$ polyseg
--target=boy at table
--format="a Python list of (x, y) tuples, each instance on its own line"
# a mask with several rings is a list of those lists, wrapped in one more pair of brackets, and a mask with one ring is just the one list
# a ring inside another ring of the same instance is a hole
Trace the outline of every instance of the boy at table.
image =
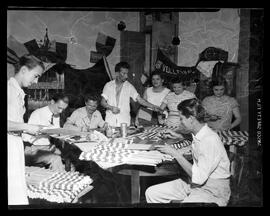
[[(183, 152), (167, 145), (163, 146), (158, 146), (158, 150), (166, 154), (173, 156), (184, 170), (191, 178), (191, 184), (187, 183), (181, 179), (178, 179), (149, 187), (145, 192), (147, 203), (168, 203), (174, 200), (180, 200), (184, 203), (215, 203), (220, 206), (226, 206), (230, 197), (231, 192), (230, 187), (230, 163), (224, 146), (216, 132), (215, 132), (204, 123), (205, 110), (204, 109), (197, 99), (189, 99), (181, 102), (178, 106), (180, 121), (183, 127), (184, 127), (192, 133), (193, 140), (192, 145), (192, 151), (193, 165), (183, 156)], [(172, 137), (182, 136), (168, 129), (167, 133), (170, 133)]]

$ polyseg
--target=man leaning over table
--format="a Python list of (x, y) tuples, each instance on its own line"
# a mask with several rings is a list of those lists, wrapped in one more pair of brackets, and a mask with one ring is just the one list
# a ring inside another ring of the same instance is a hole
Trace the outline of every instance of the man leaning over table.
[[(183, 151), (174, 149), (174, 148), (168, 145), (157, 147), (159, 151), (173, 156), (184, 170), (191, 178), (191, 183), (188, 183), (179, 178), (175, 180), (155, 185), (148, 188), (145, 193), (146, 199), (148, 203), (168, 203), (174, 200), (179, 200), (183, 203), (215, 203), (220, 206), (226, 206), (230, 197), (231, 192), (230, 187), (230, 163), (224, 146), (216, 132), (215, 132), (204, 123), (205, 115), (205, 111), (204, 109), (197, 99), (189, 99), (181, 102), (178, 106), (180, 122), (184, 127), (192, 133), (193, 140), (192, 145), (192, 153), (193, 165), (183, 156)], [(172, 135), (175, 137), (177, 136), (174, 132)]]
[(152, 104), (143, 99), (138, 93), (135, 88), (131, 83), (127, 81), (130, 65), (126, 62), (119, 62), (115, 67), (116, 78), (110, 82), (106, 83), (103, 89), (101, 104), (106, 110), (106, 115), (105, 120), (110, 126), (119, 127), (121, 123), (125, 123), (129, 126), (131, 121), (130, 110), (130, 98), (138, 102), (142, 105), (150, 108), (156, 111), (160, 111), (159, 107)]
[(63, 127), (67, 129), (82, 131), (86, 132), (91, 130), (92, 129), (100, 128), (105, 131), (107, 124), (103, 119), (101, 114), (97, 109), (99, 102), (99, 97), (97, 94), (91, 93), (93, 94), (86, 94), (84, 97), (85, 106), (80, 108), (76, 109), (67, 120)]
[[(59, 149), (50, 143), (49, 137), (46, 135), (40, 135), (34, 136), (27, 134), (23, 134), (23, 139), (25, 143), (25, 160), (27, 166), (37, 166), (49, 165), (50, 170), (58, 171), (60, 172), (65, 171), (65, 167), (62, 161)], [(49, 105), (35, 110), (32, 112), (28, 121), (29, 124), (35, 124), (44, 125), (50, 128), (60, 128), (60, 114), (63, 110), (67, 108), (69, 101), (68, 96), (62, 93), (56, 93), (52, 98)]]

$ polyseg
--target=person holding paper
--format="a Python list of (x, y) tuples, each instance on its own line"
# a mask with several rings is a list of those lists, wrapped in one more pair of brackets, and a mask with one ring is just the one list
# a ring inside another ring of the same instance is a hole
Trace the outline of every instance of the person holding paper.
[(106, 83), (103, 89), (101, 104), (106, 110), (106, 114), (105, 121), (111, 126), (116, 127), (120, 127), (121, 123), (125, 123), (129, 126), (131, 122), (130, 109), (130, 98), (138, 102), (142, 105), (150, 108), (155, 111), (160, 111), (159, 107), (153, 104), (148, 102), (140, 96), (135, 88), (131, 83), (127, 81), (130, 65), (126, 62), (119, 62), (115, 67), (116, 79)]
[[(157, 106), (161, 105), (163, 100), (165, 97), (170, 91), (169, 89), (163, 86), (164, 81), (164, 77), (163, 76), (160, 72), (156, 71), (154, 71), (151, 75), (151, 81), (153, 86), (146, 89), (144, 93), (143, 98), (147, 101)], [(147, 108), (141, 107), (138, 112), (135, 121), (137, 125), (149, 126), (154, 125), (162, 124), (162, 117), (159, 113), (155, 112), (153, 112), (153, 110)]]
[(190, 178), (192, 182), (187, 182), (179, 178), (175, 180), (155, 185), (148, 188), (145, 193), (146, 199), (148, 203), (168, 203), (174, 200), (179, 200), (183, 203), (215, 203), (219, 206), (226, 206), (229, 200), (231, 192), (230, 187), (230, 163), (224, 146), (218, 134), (210, 128), (205, 122), (204, 124), (206, 111), (197, 99), (189, 99), (181, 102), (177, 107), (179, 111), (179, 116), (181, 124), (192, 133), (193, 140), (192, 143), (192, 153), (193, 165), (183, 156), (184, 151), (178, 150), (168, 145), (158, 147), (158, 150), (163, 153), (173, 156)]
[(15, 75), (8, 80), (7, 85), (7, 121), (8, 125), (7, 132), (7, 136), (8, 166), (8, 205), (28, 205), (29, 203), (27, 196), (27, 189), (25, 175), (25, 162), (23, 141), (21, 135), (22, 131), (32, 134), (37, 134), (43, 126), (34, 124), (24, 123), (23, 116), (25, 112), (25, 102), (24, 100), (25, 94), (22, 88), (27, 87), (34, 83), (38, 83), (38, 79), (44, 71), (44, 64), (38, 59), (32, 55), (25, 55), (20, 57), (19, 61), (14, 65), (15, 69)]
[[(27, 134), (23, 134), (23, 139), (25, 142), (25, 155), (26, 165), (29, 166), (39, 165), (40, 166), (48, 165), (50, 169), (61, 172), (65, 171), (65, 167), (62, 161), (59, 149), (58, 149), (52, 144), (50, 142), (48, 135), (42, 135), (34, 136)], [(46, 126), (46, 128), (60, 128), (60, 115), (63, 110), (67, 108), (69, 101), (68, 96), (62, 93), (57, 93), (53, 95), (49, 105), (38, 109), (32, 112), (28, 121), (29, 124), (38, 124)]]
[(67, 120), (64, 125), (63, 127), (67, 129), (71, 129), (73, 130), (87, 132), (87, 131), (91, 131), (91, 129), (102, 128), (100, 129), (105, 130), (107, 126), (107, 124), (103, 119), (101, 114), (97, 109), (99, 103), (99, 99), (98, 95), (94, 94), (88, 94), (84, 96), (84, 98), (85, 106), (80, 108), (76, 109)]

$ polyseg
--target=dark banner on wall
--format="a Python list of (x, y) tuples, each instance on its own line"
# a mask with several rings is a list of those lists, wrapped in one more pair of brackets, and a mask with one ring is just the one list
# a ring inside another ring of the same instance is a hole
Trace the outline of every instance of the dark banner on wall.
[(164, 55), (160, 49), (158, 49), (157, 56), (157, 58), (154, 66), (155, 70), (159, 71), (163, 73), (168, 77), (178, 77), (184, 81), (189, 81), (197, 79), (199, 79), (200, 72), (197, 70), (195, 66), (194, 67), (190, 67), (178, 66), (174, 63), (166, 56)]

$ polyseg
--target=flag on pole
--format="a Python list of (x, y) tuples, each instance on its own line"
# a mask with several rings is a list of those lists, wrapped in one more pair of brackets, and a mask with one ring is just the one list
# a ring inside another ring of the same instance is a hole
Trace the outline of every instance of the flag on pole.
[(97, 37), (96, 44), (96, 49), (98, 53), (101, 53), (107, 57), (112, 51), (115, 45), (116, 39), (99, 32)]
[(107, 60), (105, 56), (103, 56), (104, 66), (105, 64), (106, 71), (111, 81), (113, 79), (112, 76), (109, 66)]
[(103, 58), (103, 54), (98, 52), (92, 51), (90, 51), (90, 62), (92, 63), (96, 63), (101, 59)]

